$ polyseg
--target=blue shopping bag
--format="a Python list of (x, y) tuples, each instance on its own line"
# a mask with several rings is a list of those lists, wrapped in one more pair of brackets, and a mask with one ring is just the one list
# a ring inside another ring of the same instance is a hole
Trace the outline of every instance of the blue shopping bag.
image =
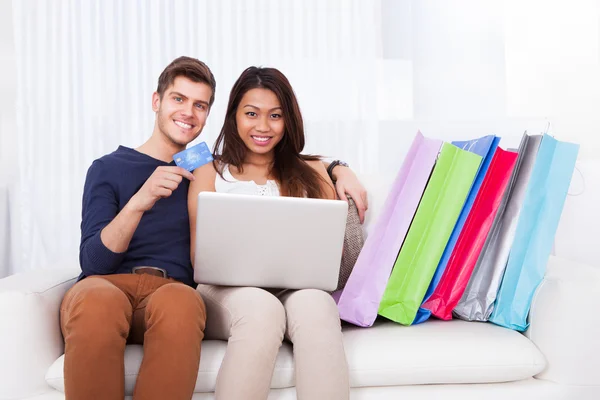
[(559, 141), (548, 135), (544, 135), (539, 148), (517, 225), (513, 244), (509, 256), (503, 280), (498, 293), (490, 321), (498, 325), (523, 332), (528, 326), (527, 318), (533, 296), (544, 275), (573, 173), (580, 145)]
[[(428, 300), (437, 286), (444, 272), (473, 204), (500, 141), (500, 138), (493, 135), (489, 135), (477, 139), (466, 141), (455, 141), (451, 143), (460, 148), (474, 153), (480, 155), (483, 159), (475, 179), (450, 238), (445, 248), (441, 259), (423, 300), (422, 304)], [(417, 312), (413, 324), (421, 323), (427, 320), (431, 315), (430, 311), (420, 306)]]

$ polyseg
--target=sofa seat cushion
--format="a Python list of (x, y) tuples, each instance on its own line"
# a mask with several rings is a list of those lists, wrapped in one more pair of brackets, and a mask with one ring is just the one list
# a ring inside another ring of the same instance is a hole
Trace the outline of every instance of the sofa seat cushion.
[[(202, 345), (201, 358), (195, 389), (195, 393), (210, 393), (215, 391), (217, 373), (225, 354), (227, 342), (219, 340), (205, 340)], [(295, 386), (292, 350), (291, 346), (286, 343), (281, 348), (278, 355), (271, 385), (272, 388), (286, 388)], [(132, 396), (139, 369), (141, 365), (143, 354), (143, 345), (127, 345), (125, 352), (125, 395)], [(64, 393), (64, 355), (56, 360), (49, 369), (46, 375), (46, 381), (52, 388)]]
[(349, 366), (352, 387), (389, 386), (419, 384), (441, 384), (486, 383), (516, 381), (532, 377), (543, 370), (546, 365), (545, 357), (532, 342), (521, 333), (488, 323), (470, 322), (459, 320), (445, 321), (431, 320), (422, 324), (406, 327), (387, 321), (379, 321), (371, 328), (346, 327), (344, 331), (344, 340)]
[[(344, 325), (344, 341), (350, 372), (351, 387), (390, 386), (416, 384), (481, 383), (514, 381), (528, 378), (542, 371), (546, 364), (544, 357), (532, 342), (520, 333), (487, 323), (455, 321), (431, 321), (411, 327), (406, 327), (387, 321), (379, 321), (371, 328), (361, 328)], [(203, 343), (201, 359), (195, 393), (214, 392), (216, 377), (226, 349), (226, 341), (207, 340)], [(271, 388), (285, 388), (294, 386), (294, 366), (291, 346), (286, 342), (279, 351)], [(143, 354), (142, 346), (128, 344), (125, 355), (125, 391), (128, 396), (132, 394)], [(64, 393), (63, 355), (47, 370), (46, 381), (52, 387)]]

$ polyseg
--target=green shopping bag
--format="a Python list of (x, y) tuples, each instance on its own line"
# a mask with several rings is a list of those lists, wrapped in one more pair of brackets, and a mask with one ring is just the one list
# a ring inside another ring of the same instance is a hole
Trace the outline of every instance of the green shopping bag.
[(476, 154), (461, 149), (446, 142), (443, 146), (408, 233), (399, 253), (379, 307), (379, 314), (403, 325), (411, 325), (419, 308), (464, 204), (477, 173), (482, 157)]

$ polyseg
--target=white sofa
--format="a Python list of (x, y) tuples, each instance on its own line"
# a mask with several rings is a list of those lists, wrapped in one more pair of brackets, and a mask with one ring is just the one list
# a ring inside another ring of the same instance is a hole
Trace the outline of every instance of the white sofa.
[[(373, 328), (344, 327), (344, 341), (350, 368), (351, 396), (352, 400), (375, 399), (455, 399), (466, 400), (522, 398), (551, 400), (556, 399), (592, 400), (600, 398), (600, 313), (595, 309), (600, 303), (600, 268), (553, 256), (550, 260), (546, 277), (536, 294), (530, 315), (530, 329), (523, 334), (487, 323), (472, 323), (456, 320), (448, 322), (433, 320), (417, 326), (407, 327), (380, 320)], [(62, 366), (64, 346), (59, 326), (59, 308), (63, 295), (75, 281), (79, 269), (75, 267), (67, 270), (44, 270), (16, 275), (0, 280), (0, 399), (18, 399), (53, 400), (64, 399)], [(227, 346), (225, 341), (204, 341), (194, 399), (213, 399), (217, 372)], [(281, 349), (273, 378), (270, 399), (295, 399), (292, 348), (286, 343)], [(142, 356), (142, 346), (128, 346), (125, 359), (126, 395), (131, 395)], [(370, 194), (371, 211), (367, 225), (367, 232), (383, 202), (390, 181), (365, 180)]]

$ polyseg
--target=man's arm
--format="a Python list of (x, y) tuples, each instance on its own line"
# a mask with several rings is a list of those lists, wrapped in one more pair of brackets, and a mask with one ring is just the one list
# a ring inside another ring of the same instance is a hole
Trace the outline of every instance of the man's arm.
[(116, 216), (101, 232), (100, 237), (102, 242), (107, 249), (115, 253), (122, 253), (126, 251), (144, 212), (134, 207), (129, 201), (126, 205)]
[(102, 241), (107, 248), (114, 252), (124, 252), (127, 248), (144, 212), (150, 210), (159, 199), (169, 197), (172, 193), (179, 185), (184, 178), (194, 181), (194, 176), (190, 172), (180, 167), (165, 167), (157, 168), (140, 189), (128, 202), (118, 215), (102, 230), (101, 237)]
[(101, 231), (119, 214), (119, 205), (116, 191), (109, 179), (109, 174), (101, 160), (96, 160), (88, 170), (84, 188), (82, 207), (81, 238), (79, 259), (82, 271), (86, 276), (95, 275), (109, 274), (114, 272), (123, 259), (124, 253), (113, 252), (104, 245), (101, 238)]
[(184, 177), (193, 180), (193, 174), (179, 167), (158, 167), (140, 189), (119, 212), (117, 196), (113, 188), (106, 180), (106, 173), (97, 160), (90, 168), (86, 181), (83, 198), (82, 221), (82, 240), (80, 248), (80, 262), (83, 273), (88, 276), (93, 275), (114, 273), (121, 262), (144, 212), (150, 209), (161, 198), (169, 197), (178, 186)]

